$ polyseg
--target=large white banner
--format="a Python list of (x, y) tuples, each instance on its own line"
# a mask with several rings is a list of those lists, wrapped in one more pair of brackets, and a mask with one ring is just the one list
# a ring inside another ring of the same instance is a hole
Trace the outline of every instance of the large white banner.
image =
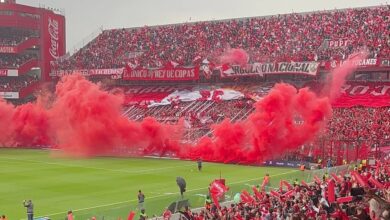
[(221, 77), (234, 77), (247, 76), (258, 75), (262, 76), (265, 74), (284, 74), (288, 73), (293, 74), (303, 74), (315, 76), (317, 74), (319, 67), (319, 62), (280, 62), (278, 63), (259, 63), (249, 64), (245, 66), (241, 66), (235, 65), (230, 67), (229, 69), (221, 70)]
[(19, 93), (17, 92), (0, 92), (0, 97), (1, 97), (5, 99), (19, 99)]

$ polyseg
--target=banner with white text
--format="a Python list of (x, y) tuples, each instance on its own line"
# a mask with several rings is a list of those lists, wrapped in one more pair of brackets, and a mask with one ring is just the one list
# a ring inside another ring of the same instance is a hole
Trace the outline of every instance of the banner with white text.
[(225, 70), (221, 70), (221, 78), (235, 77), (250, 76), (258, 75), (263, 76), (266, 74), (303, 74), (315, 76), (319, 69), (319, 62), (280, 62), (278, 63), (259, 63), (249, 64), (243, 67), (235, 65), (230, 67), (230, 69)]
[(181, 67), (177, 68), (169, 68), (147, 69), (135, 69), (127, 70), (123, 72), (123, 80), (134, 80), (157, 81), (176, 81), (199, 80), (199, 67)]

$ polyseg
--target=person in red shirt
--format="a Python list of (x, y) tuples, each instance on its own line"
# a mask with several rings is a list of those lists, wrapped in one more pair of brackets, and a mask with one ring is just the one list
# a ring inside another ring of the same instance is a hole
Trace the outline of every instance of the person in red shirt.
[(68, 211), (67, 218), (67, 220), (73, 220), (74, 219), (73, 216), (73, 212), (72, 211)]

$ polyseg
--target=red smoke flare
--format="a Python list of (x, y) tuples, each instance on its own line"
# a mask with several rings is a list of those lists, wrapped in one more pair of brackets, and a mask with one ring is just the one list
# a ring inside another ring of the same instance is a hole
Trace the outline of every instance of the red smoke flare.
[(228, 49), (220, 58), (220, 63), (223, 64), (234, 64), (242, 66), (244, 66), (248, 63), (249, 59), (249, 56), (245, 50), (241, 49)]
[(225, 163), (232, 162), (249, 164), (263, 161), (288, 150), (293, 150), (308, 141), (314, 138), (315, 136), (325, 124), (327, 118), (331, 116), (331, 107), (328, 98), (319, 98), (317, 95), (305, 88), (298, 91), (292, 86), (287, 84), (277, 84), (271, 92), (263, 99), (256, 103), (256, 110), (244, 121), (236, 123), (232, 123), (227, 119), (220, 124), (214, 126), (214, 139), (206, 137), (201, 140), (197, 146), (191, 148), (181, 156), (195, 159), (200, 157), (206, 160), (216, 161)]

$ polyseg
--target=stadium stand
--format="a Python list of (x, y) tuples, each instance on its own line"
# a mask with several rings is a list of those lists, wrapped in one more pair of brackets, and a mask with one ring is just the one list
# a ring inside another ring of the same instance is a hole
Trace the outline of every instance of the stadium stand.
[(36, 77), (30, 77), (32, 76), (24, 75), (26, 76), (16, 77), (7, 77), (1, 78), (0, 76), (0, 92), (14, 92), (19, 91), (24, 88), (28, 87), (30, 85), (39, 81)]
[(11, 54), (3, 54), (0, 58), (0, 68), (5, 68), (3, 69), (9, 68), (14, 69), (12, 68), (17, 68), (21, 66), (25, 63), (29, 61), (34, 59), (38, 59), (38, 56), (34, 53), (28, 53), (26, 54), (17, 55)]
[(38, 34), (35, 32), (34, 31), (25, 29), (25, 30), (10, 28), (2, 28), (0, 35), (0, 45), (3, 46), (15, 46), (27, 39), (33, 37), (38, 37)]
[(62, 60), (52, 66), (55, 70), (84, 69), (97, 69), (123, 67), (125, 63), (129, 61), (144, 67), (162, 67), (166, 62), (174, 61), (181, 65), (193, 65), (197, 57), (206, 57), (213, 58), (228, 47), (245, 49), (251, 56), (251, 61), (263, 62), (272, 61), (306, 61), (341, 60), (364, 47), (368, 48), (370, 52), (369, 57), (381, 58), (388, 55), (390, 51), (389, 24), (389, 6), (314, 12), (310, 13), (278, 15), (274, 16), (246, 18), (220, 21), (214, 21), (125, 29), (116, 29), (103, 31), (100, 35), (70, 58)]

